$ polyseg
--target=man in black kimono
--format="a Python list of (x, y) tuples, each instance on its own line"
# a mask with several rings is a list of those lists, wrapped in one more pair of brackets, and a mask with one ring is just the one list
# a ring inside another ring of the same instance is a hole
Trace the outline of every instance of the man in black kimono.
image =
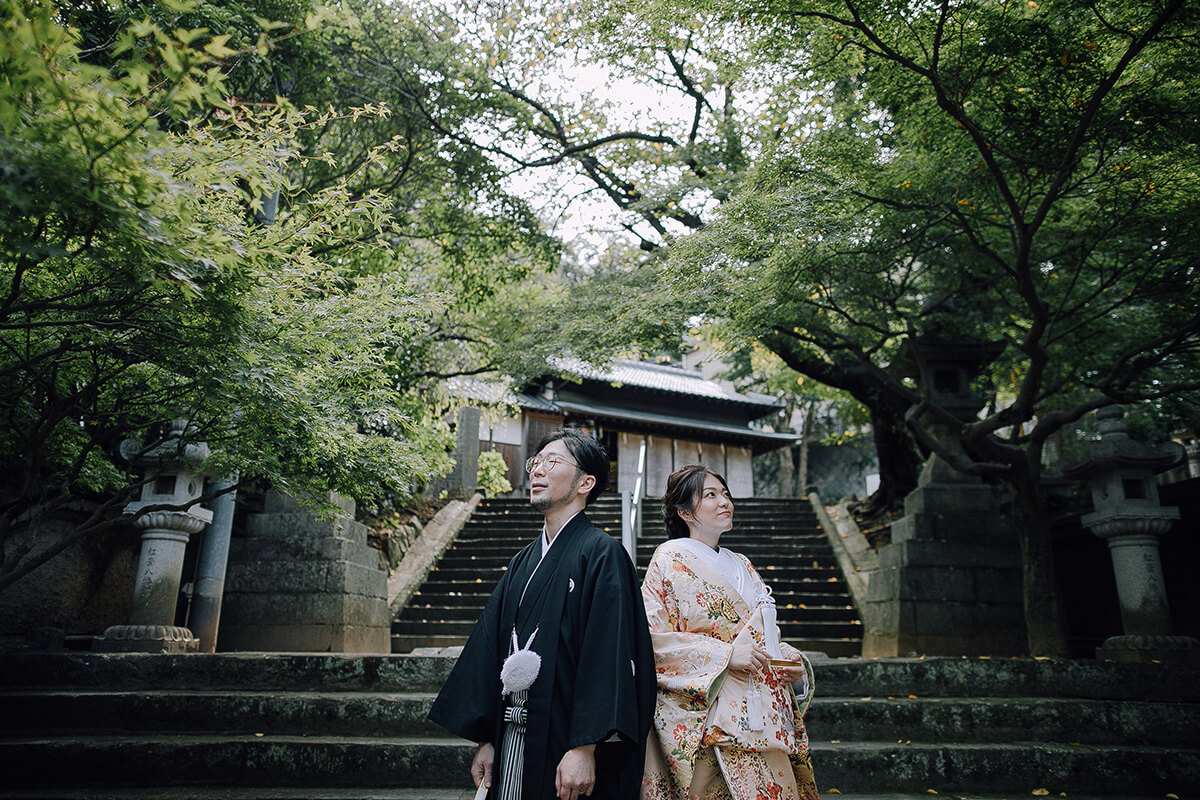
[[(471, 770), (476, 785), (489, 784), (488, 800), (578, 800), (580, 796), (632, 800), (639, 795), (646, 739), (654, 710), (656, 683), (653, 653), (634, 565), (618, 541), (589, 523), (583, 509), (607, 486), (609, 467), (604, 450), (588, 436), (570, 430), (556, 432), (543, 439), (526, 465), (531, 477), (531, 504), (545, 515), (543, 533), (514, 557), (492, 595), (428, 716), (455, 734), (479, 743)], [(520, 688), (535, 673), (527, 689)]]

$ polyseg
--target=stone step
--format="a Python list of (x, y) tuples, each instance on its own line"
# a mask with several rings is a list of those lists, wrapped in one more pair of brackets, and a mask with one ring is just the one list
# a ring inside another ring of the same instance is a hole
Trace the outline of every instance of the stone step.
[[(835, 555), (829, 553), (815, 552), (778, 551), (772, 552), (766, 548), (747, 549), (754, 557), (747, 556), (756, 569), (762, 574), (772, 574), (785, 577), (797, 569), (814, 568), (841, 574)], [(653, 552), (638, 552), (638, 565), (645, 567), (650, 563)]]
[[(829, 554), (829, 547), (827, 541), (824, 537), (806, 537), (787, 541), (781, 541), (777, 539), (768, 539), (754, 542), (753, 546), (760, 551), (774, 553), (787, 557), (814, 557)], [(639, 555), (643, 553), (652, 554), (657, 547), (661, 546), (662, 542), (651, 542), (639, 541)], [(737, 550), (738, 546), (735, 542), (723, 542), (732, 549)]]
[[(758, 569), (759, 573), (772, 589), (792, 587), (805, 581), (818, 581), (823, 579), (827, 582), (831, 576), (841, 581), (840, 574), (832, 567), (814, 567), (807, 561), (805, 565), (785, 566)], [(473, 583), (478, 579), (495, 584), (506, 569), (506, 563), (489, 567), (482, 562), (473, 565), (454, 562), (447, 563), (443, 561), (429, 575), (428, 581), (441, 581)]]
[[(510, 558), (534, 540), (536, 532), (532, 535), (527, 531), (501, 536), (490, 530), (487, 537), (468, 537), (460, 534), (453, 545), (447, 549), (446, 554), (463, 553), (474, 555), (490, 555), (503, 554)], [(753, 546), (764, 552), (776, 553), (785, 557), (817, 557), (830, 553), (825, 537), (807, 536), (784, 540), (768, 537), (752, 541)], [(639, 539), (638, 554), (652, 554), (662, 542), (648, 542)], [(735, 550), (742, 545), (727, 540), (724, 544)]]
[[(156, 783), (186, 792), (188, 782), (238, 787), (242, 798), (289, 796), (286, 787), (313, 787), (365, 797), (421, 785), (461, 793), (454, 776), (463, 776), (472, 751), (470, 743), (417, 732), (424, 709), (452, 663), (450, 656), (205, 655), (11, 654), (0, 654), (0, 706), (7, 712), (0, 743), (1, 797), (64, 797), (86, 789), (89, 797), (150, 797)], [(1021, 659), (814, 659), (817, 694), (807, 720), (820, 789), (827, 796), (881, 793), (962, 796), (978, 791), (1011, 798), (1046, 789), (1048, 796), (1128, 798), (1147, 794), (1187, 797), (1200, 783), (1200, 667)], [(412, 691), (413, 683), (435, 684), (431, 689)], [(427, 800), (456, 797), (434, 793)]]
[[(807, 559), (801, 563), (756, 567), (757, 571), (772, 588), (790, 586), (808, 581), (821, 581), (830, 582), (830, 577), (841, 582), (841, 573), (836, 568), (836, 562), (832, 562), (828, 565), (813, 566), (811, 560)], [(507, 568), (507, 560), (488, 563), (480, 559), (473, 563), (456, 558), (449, 561), (443, 560), (430, 572), (427, 581), (460, 581), (473, 584), (479, 578), (491, 578), (493, 585)]]
[(206, 786), (169, 786), (135, 787), (124, 786), (114, 789), (51, 786), (34, 788), (0, 788), (0, 797), (16, 800), (474, 800), (475, 789), (435, 787), (388, 788), (384, 787), (358, 788), (324, 787), (290, 787), (210, 785)]
[[(444, 598), (438, 598), (436, 602), (427, 603), (415, 598), (404, 610), (400, 618), (408, 620), (423, 619), (468, 620), (472, 622), (478, 619), (479, 611), (475, 606), (464, 604), (447, 604)], [(803, 609), (788, 608), (780, 605), (778, 612), (780, 624), (788, 623), (797, 624), (812, 620), (835, 621), (858, 621), (857, 613), (852, 606), (828, 606), (807, 604)]]
[[(477, 512), (481, 519), (534, 519), (540, 526), (541, 522), (541, 512), (537, 510), (525, 499), (506, 499), (502, 501), (496, 500), (480, 500)], [(594, 503), (588, 507), (588, 518), (594, 522), (598, 519), (620, 519), (620, 504), (609, 505)]]
[[(450, 739), (391, 737), (313, 737), (247, 734), (243, 735), (117, 736), (0, 739), (0, 765), (7, 789), (35, 786), (51, 774), (55, 783), (71, 786), (119, 786), (140, 775), (157, 782), (202, 783), (214, 777), (243, 786), (444, 787), (448, 776), (466, 776), (474, 744)], [(1045, 788), (1050, 796), (1093, 792), (1114, 795), (1154, 792), (1188, 796), (1200, 782), (1200, 752), (1144, 745), (1116, 744), (1099, 745), (1040, 742), (976, 743), (926, 743), (904, 741), (810, 742), (819, 787), (826, 793), (838, 792), (1008, 792), (1028, 796), (1034, 789)]]
[[(785, 641), (810, 637), (835, 639), (842, 638), (861, 639), (862, 631), (862, 623), (858, 620), (845, 621), (813, 619), (796, 620), (779, 619), (780, 632)], [(392, 634), (415, 636), (435, 625), (441, 635), (469, 636), (478, 618), (458, 619), (434, 616), (426, 617), (403, 615), (392, 622)]]
[[(16, 800), (474, 800), (475, 789), (444, 787), (420, 787), (398, 788), (378, 787), (362, 788), (322, 787), (290, 787), (209, 785), (205, 786), (170, 786), (136, 787), (123, 786), (116, 789), (103, 789), (60, 786), (0, 789), (0, 797)], [(469, 785), (469, 778), (461, 783)]]
[[(0, 797), (16, 800), (473, 800), (476, 790), (450, 787), (376, 788), (361, 789), (330, 787), (252, 787), (213, 785), (178, 787), (125, 787), (112, 791), (63, 787), (0, 790)], [(829, 796), (843, 800), (930, 800), (935, 796), (928, 791), (875, 793), (845, 792), (838, 790)], [(949, 792), (941, 796), (948, 800), (1012, 800), (1023, 795), (985, 795), (970, 793)], [(1116, 800), (1113, 795), (1070, 794), (1071, 800)], [(1162, 800), (1162, 795), (1137, 795), (1121, 794), (1119, 800)]]
[[(726, 542), (726, 546), (738, 553), (749, 552), (755, 557), (749, 558), (756, 569), (785, 566), (795, 561), (802, 563), (815, 561), (823, 567), (834, 567), (838, 564), (825, 539), (804, 543), (782, 543), (778, 542), (746, 543)], [(491, 566), (504, 566), (531, 541), (528, 536), (523, 539), (493, 539), (470, 541), (459, 538), (442, 556), (439, 565), (461, 561), (472, 563), (485, 563)], [(643, 543), (637, 549), (637, 562), (643, 566), (648, 564), (657, 546)]]
[[(164, 690), (99, 691), (56, 689), (5, 693), (5, 715), (0, 720), (0, 737), (40, 737), (52, 734), (256, 734), (318, 736), (442, 737), (446, 733), (425, 718), (436, 693), (322, 692), (267, 692)], [(1183, 703), (1025, 697), (996, 698), (840, 697), (817, 696), (813, 701), (806, 721), (813, 740), (863, 741), (878, 740), (1005, 742), (1013, 740), (1112, 744), (1115, 732), (1128, 744), (1200, 747), (1200, 705)]]
[[(780, 632), (784, 640), (790, 642), (795, 640), (815, 638), (820, 639), (852, 639), (861, 642), (862, 628), (860, 623), (849, 623), (814, 621), (805, 623), (780, 623)], [(445, 619), (402, 619), (394, 620), (391, 630), (393, 635), (416, 637), (436, 626), (439, 635), (468, 637), (475, 626), (475, 621), (460, 621)]]
[[(856, 655), (861, 652), (862, 626), (853, 613), (816, 611), (805, 614), (808, 604), (853, 608), (841, 571), (810, 504), (802, 499), (783, 502), (765, 499), (737, 500), (737, 528), (722, 537), (723, 544), (748, 556), (772, 588), (781, 612), (781, 634), (790, 641), (800, 640), (831, 655)], [(481, 502), (450, 548), (441, 558), (410, 603), (410, 608), (400, 611), (392, 627), (392, 646), (401, 652), (422, 646), (421, 636), (429, 637), (428, 643), (442, 646), (468, 636), (485, 602), (478, 588), (492, 589), (499, 580), (511, 557), (534, 537), (543, 520), (524, 500), (505, 499)], [(656, 548), (667, 536), (654, 516), (655, 502), (643, 504), (643, 529), (635, 556), (642, 575)], [(588, 510), (589, 518), (615, 537), (621, 536), (620, 498), (608, 497)], [(836, 599), (814, 603), (814, 594)]]
[[(861, 638), (862, 624), (853, 610), (837, 607), (814, 607), (803, 610), (780, 609), (778, 623), (785, 640), (789, 641), (796, 636), (810, 635)], [(468, 635), (479, 617), (478, 609), (469, 606), (411, 605), (392, 622), (392, 633), (415, 635), (421, 625), (446, 624), (445, 632), (457, 635)]]
[(177, 689), (225, 691), (315, 691), (436, 692), (444, 682), (455, 662), (452, 654), (383, 655), (259, 653), (179, 654), (123, 654), (80, 652), (44, 653), (0, 653), (0, 691), (5, 692), (46, 688), (121, 690)]
[(16, 735), (45, 735), (51, 732), (73, 731), (97, 734), (118, 732), (145, 733), (275, 734), (308, 735), (441, 737), (446, 733), (425, 718), (436, 692), (404, 693), (300, 691), (278, 692), (159, 690), (100, 691), (61, 689), (5, 693), (5, 714), (0, 720), (0, 738)]
[[(821, 528), (815, 517), (800, 523), (764, 515), (762, 519), (741, 521), (731, 530), (722, 534), (721, 541), (728, 542), (749, 539), (768, 541), (787, 541), (812, 539), (822, 536)], [(668, 539), (664, 530), (643, 529), (639, 537), (639, 542), (660, 544)]]
[[(892, 741), (1001, 743), (1015, 741), (1056, 742), (1074, 744), (1111, 744), (1118, 740), (1138, 745), (1200, 747), (1200, 705), (1165, 701), (1144, 702), (1097, 699), (1030, 697), (871, 697), (830, 697), (822, 695), (813, 699), (805, 722), (811, 739), (842, 742), (868, 740)], [(824, 688), (818, 673), (817, 692)]]
[[(787, 631), (784, 637), (786, 641), (811, 656), (823, 656), (839, 658), (850, 658), (859, 656), (862, 648), (861, 636), (849, 637), (823, 638), (800, 631)], [(468, 635), (422, 634), (393, 634), (391, 638), (391, 648), (393, 653), (406, 654), (431, 648), (453, 648), (460, 647), (466, 643)]]
[(472, 607), (476, 609), (482, 609), (490, 593), (485, 588), (477, 584), (459, 587), (463, 591), (450, 594), (440, 591), (423, 593), (419, 591), (414, 594), (409, 604), (419, 604), (433, 602), (455, 602), (465, 607)]
[[(805, 559), (820, 558), (827, 561), (835, 559), (825, 539), (813, 539), (809, 542), (801, 544), (785, 544), (777, 542), (723, 542), (723, 545), (736, 552), (745, 555), (756, 567), (767, 566), (796, 559)], [(639, 564), (648, 564), (658, 545), (640, 544), (637, 551)]]
[(927, 744), (904, 741), (836, 743), (810, 742), (815, 774), (823, 794), (854, 792), (920, 792), (953, 796), (960, 792), (1006, 792), (1008, 797), (1028, 797), (1044, 789), (1048, 797), (1073, 797), (1085, 793), (1122, 797), (1151, 791), (1188, 798), (1200, 783), (1200, 752), (1164, 747), (1129, 745), (1082, 745), (1020, 742), (971, 744)]
[(445, 786), (447, 776), (467, 776), (475, 744), (461, 740), (439, 737), (301, 736), (260, 732), (240, 734), (116, 735), (0, 738), (0, 770), (8, 787), (36, 785), (51, 776), (55, 784), (112, 786), (144, 780), (169, 783), (203, 783), (214, 778), (247, 786), (286, 786), (293, 785), (379, 787)]
[(790, 644), (805, 652), (810, 658), (817, 657), (823, 657), (844, 658), (857, 657), (861, 654), (862, 646), (861, 636), (846, 638), (823, 638), (794, 633), (790, 635), (785, 634), (784, 639)]
[(1200, 705), (1200, 667), (1151, 663), (1107, 662), (1019, 657), (1005, 658), (944, 656), (927, 658), (851, 659), (825, 659), (812, 662), (824, 697), (909, 697), (1045, 697), (1177, 702)]
[[(171, 654), (119, 654), (80, 652), (42, 653), (0, 652), (0, 692), (24, 691), (41, 688), (222, 690), (436, 692), (453, 666), (455, 653), (426, 652), (410, 655), (369, 655), (261, 653)], [(813, 664), (822, 697), (1003, 697), (1097, 698), (1114, 700), (1159, 701), (1200, 704), (1200, 667), (1187, 665), (1022, 658), (932, 657), (875, 659), (851, 658), (814, 659)]]
[[(827, 579), (803, 582), (777, 589), (773, 588), (773, 596), (778, 607), (783, 608), (790, 604), (797, 607), (807, 604), (824, 605), (836, 603), (850, 605), (844, 582), (839, 580), (831, 582)], [(436, 580), (427, 581), (413, 596), (413, 600), (446, 597), (448, 592), (455, 592), (455, 597), (463, 597), (465, 604), (470, 598), (481, 609), (499, 577), (481, 578), (477, 580), (473, 579), (465, 582), (455, 582)]]
[(468, 636), (456, 636), (440, 634), (431, 634), (426, 632), (416, 636), (392, 634), (391, 639), (391, 652), (395, 654), (402, 654), (411, 653), (419, 649), (432, 649), (455, 648), (463, 646), (467, 640)]
[[(851, 604), (845, 583), (840, 578), (835, 580), (821, 579), (793, 583), (787, 582), (773, 586), (773, 596), (778, 607), (782, 609), (790, 605), (797, 607), (811, 603), (847, 605)], [(452, 581), (433, 579), (426, 581), (414, 598), (438, 598), (450, 596), (466, 598), (477, 598), (472, 602), (481, 611), (487, 598), (499, 579), (499, 575), (495, 574), (462, 581)]]
[[(820, 526), (815, 515), (807, 519), (783, 519), (764, 512), (761, 516), (738, 520), (735, 528), (723, 535), (723, 539), (735, 540), (746, 537), (760, 537), (764, 539), (780, 538), (785, 540), (792, 537), (810, 537), (820, 535)], [(478, 536), (483, 529), (499, 531), (507, 535), (533, 537), (542, 528), (543, 520), (541, 515), (488, 514), (477, 510), (463, 529)], [(594, 525), (615, 535), (622, 531), (623, 520), (620, 515), (612, 517), (599, 516), (589, 513), (588, 518)], [(652, 527), (648, 521), (639, 534), (639, 541), (662, 543), (667, 538), (664, 530), (659, 526)]]

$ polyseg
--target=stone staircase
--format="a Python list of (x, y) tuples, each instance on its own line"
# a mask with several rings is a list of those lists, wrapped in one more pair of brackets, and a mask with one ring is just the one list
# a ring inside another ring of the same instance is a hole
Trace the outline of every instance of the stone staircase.
[[(735, 529), (722, 537), (722, 543), (750, 558), (772, 588), (777, 605), (779, 623), (784, 639), (804, 650), (821, 652), (834, 657), (861, 653), (862, 626), (831, 549), (807, 500), (737, 499)], [(523, 499), (494, 499), (483, 501), (417, 593), (392, 624), (392, 652), (401, 653), (422, 647), (444, 647), (464, 644), (489, 595), (512, 556), (538, 534), (543, 517)], [(642, 572), (665, 535), (655, 514), (657, 502), (648, 500), (644, 508), (647, 515), (638, 547), (638, 569)], [(621, 529), (620, 497), (605, 495), (589, 506), (588, 514), (593, 523), (619, 538)]]
[[(425, 720), (425, 713), (452, 664), (452, 657), (416, 655), (241, 654), (177, 655), (6, 652), (0, 660), (0, 797), (48, 800), (148, 800), (335, 800), (471, 800), (467, 770), (474, 745), (450, 737)], [(828, 798), (907, 800), (937, 795), (984, 800), (1038, 796), (1088, 798), (1196, 797), (1200, 789), (1200, 666), (1021, 659), (818, 659), (813, 660), (818, 692), (809, 712), (808, 726), (819, 789)]]
[[(405, 653), (417, 648), (457, 646), (465, 643), (488, 598), (514, 555), (537, 537), (543, 524), (543, 517), (524, 499), (495, 498), (482, 500), (454, 541), (392, 625), (392, 653)], [(621, 531), (621, 509), (619, 496), (599, 497), (587, 510), (588, 517), (595, 525), (619, 538)]]

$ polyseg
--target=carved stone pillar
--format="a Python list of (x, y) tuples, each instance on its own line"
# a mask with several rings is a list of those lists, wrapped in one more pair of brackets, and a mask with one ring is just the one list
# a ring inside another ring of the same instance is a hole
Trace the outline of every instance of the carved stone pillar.
[(191, 535), (200, 532), (212, 519), (212, 512), (195, 504), (202, 493), (203, 480), (193, 469), (208, 453), (207, 445), (189, 445), (181, 449), (174, 443), (183, 432), (182, 423), (177, 423), (167, 442), (144, 460), (146, 466), (162, 470), (142, 487), (141, 499), (126, 505), (126, 512), (135, 514), (145, 508), (157, 506), (173, 506), (180, 510), (153, 510), (136, 517), (134, 525), (143, 530), (129, 625), (111, 626), (94, 641), (94, 650), (113, 652), (195, 652), (199, 642), (189, 629), (174, 624), (186, 545)]

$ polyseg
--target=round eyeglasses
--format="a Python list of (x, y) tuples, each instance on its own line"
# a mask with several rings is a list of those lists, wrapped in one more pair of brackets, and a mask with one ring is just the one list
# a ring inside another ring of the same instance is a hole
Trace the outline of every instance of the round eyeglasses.
[(563, 457), (554, 454), (546, 456), (534, 456), (527, 459), (525, 463), (525, 469), (527, 473), (531, 473), (541, 466), (543, 472), (547, 473), (554, 469), (559, 463), (565, 463), (578, 467), (578, 463), (567, 460)]

